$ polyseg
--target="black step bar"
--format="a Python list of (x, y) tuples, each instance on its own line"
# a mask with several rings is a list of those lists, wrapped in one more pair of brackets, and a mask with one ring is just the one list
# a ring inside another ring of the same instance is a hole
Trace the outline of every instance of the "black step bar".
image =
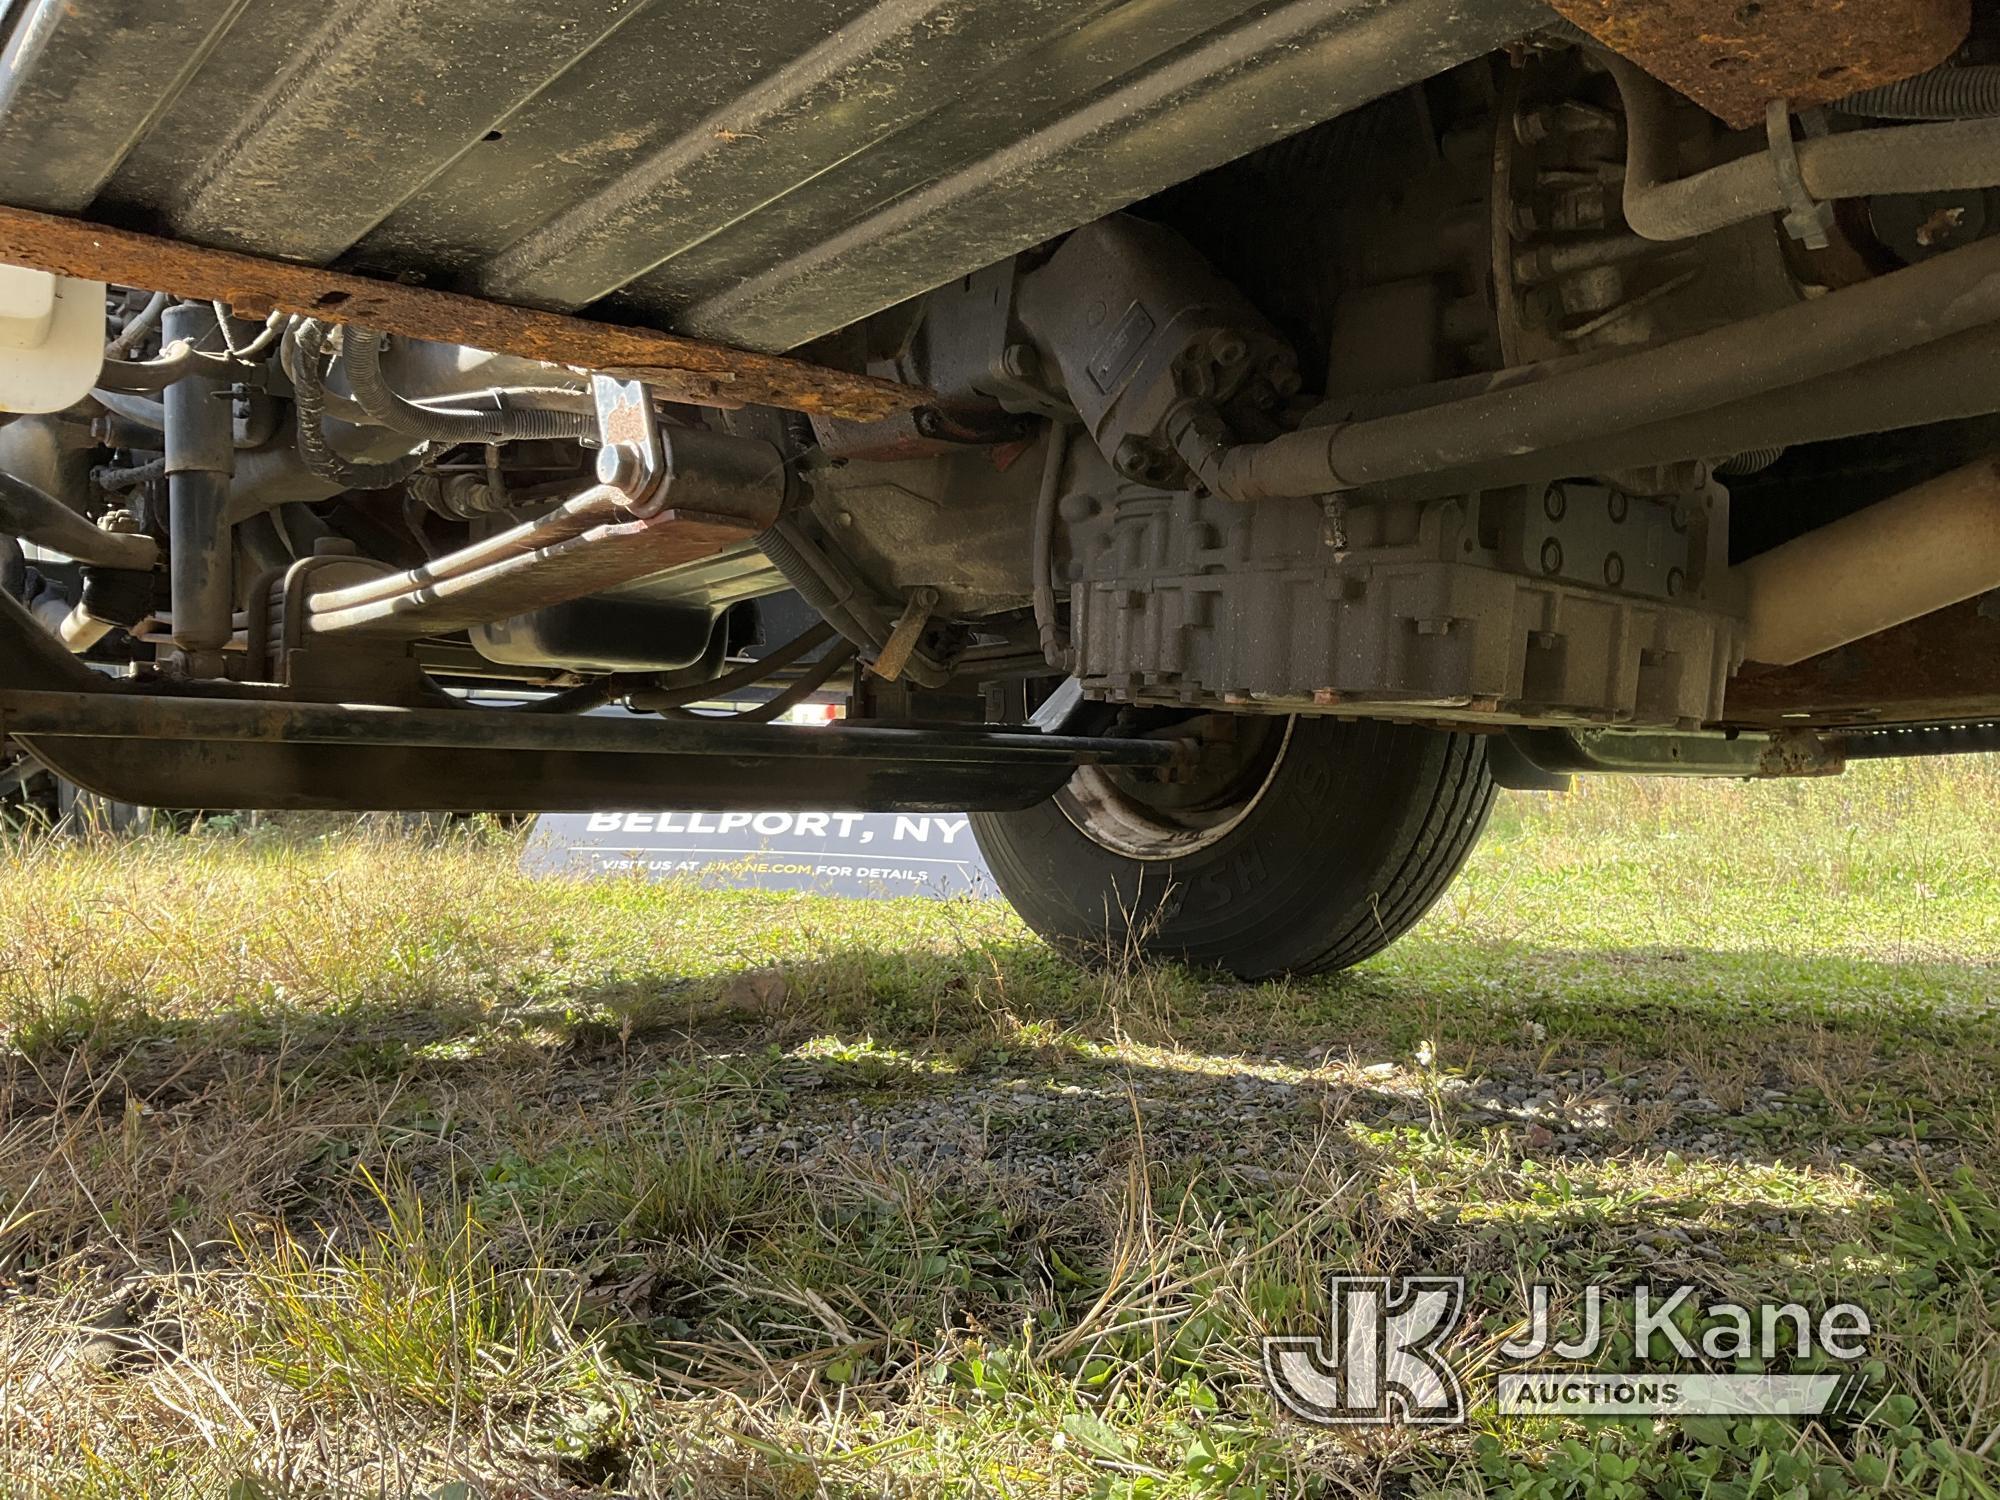
[(110, 799), (144, 806), (228, 809), (502, 812), (625, 810), (669, 805), (719, 810), (965, 811), (1029, 807), (1057, 791), (1079, 766), (1103, 764), (1168, 775), (1188, 751), (1176, 740), (1095, 738), (1015, 730), (837, 725), (825, 727), (666, 720), (649, 715), (555, 716), (489, 708), (302, 702), (243, 689), (227, 695), (175, 691), (169, 682), (113, 680), (82, 665), (13, 600), (0, 598), (0, 731), (62, 777)]

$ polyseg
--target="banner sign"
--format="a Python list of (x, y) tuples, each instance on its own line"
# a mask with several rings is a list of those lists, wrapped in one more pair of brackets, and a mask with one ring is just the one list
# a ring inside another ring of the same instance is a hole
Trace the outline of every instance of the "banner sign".
[(522, 870), (534, 874), (694, 879), (705, 887), (796, 891), (859, 897), (999, 895), (963, 814), (882, 814), (803, 812), (699, 812), (669, 811), (544, 815), (538, 819), (522, 855)]

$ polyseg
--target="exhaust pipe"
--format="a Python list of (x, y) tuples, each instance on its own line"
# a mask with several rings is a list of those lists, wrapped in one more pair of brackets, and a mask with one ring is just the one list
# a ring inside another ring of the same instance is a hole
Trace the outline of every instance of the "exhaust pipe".
[(2000, 456), (1989, 456), (1763, 553), (1734, 570), (1746, 582), (1749, 613), (1744, 655), (1751, 661), (1787, 666), (2000, 587)]

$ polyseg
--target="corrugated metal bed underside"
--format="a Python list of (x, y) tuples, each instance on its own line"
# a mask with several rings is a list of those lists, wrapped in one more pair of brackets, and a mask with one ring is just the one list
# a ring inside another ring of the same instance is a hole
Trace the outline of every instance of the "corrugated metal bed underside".
[(1525, 33), (1549, 15), (1537, 0), (878, 0), (351, 0), (331, 6), (282, 0), (16, 0), (0, 87), (0, 200), (235, 249), (404, 276), (513, 303), (652, 323), (761, 349), (789, 348)]

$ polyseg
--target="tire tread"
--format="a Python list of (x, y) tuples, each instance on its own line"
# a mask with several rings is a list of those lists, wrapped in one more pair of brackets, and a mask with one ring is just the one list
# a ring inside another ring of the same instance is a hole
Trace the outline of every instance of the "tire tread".
[[(1321, 758), (1346, 797), (1316, 795), (1312, 778), (1281, 768), (1263, 802), (1220, 845), (1170, 866), (1152, 866), (1114, 854), (1093, 843), (1051, 802), (1021, 812), (973, 815), (973, 830), (997, 882), (1029, 926), (1056, 945), (1087, 956), (1117, 949), (1128, 939), (1131, 925), (1104, 914), (1136, 907), (1155, 923), (1139, 946), (1150, 953), (1221, 968), (1249, 978), (1320, 973), (1351, 966), (1386, 948), (1419, 920), (1445, 890), (1482, 832), (1496, 793), (1481, 736), (1379, 722), (1295, 720), (1290, 755)], [(1177, 903), (1160, 903), (1161, 873), (1190, 883), (1222, 869), (1254, 840), (1269, 853), (1264, 880), (1249, 899), (1223, 903), (1226, 909), (1190, 918)]]

